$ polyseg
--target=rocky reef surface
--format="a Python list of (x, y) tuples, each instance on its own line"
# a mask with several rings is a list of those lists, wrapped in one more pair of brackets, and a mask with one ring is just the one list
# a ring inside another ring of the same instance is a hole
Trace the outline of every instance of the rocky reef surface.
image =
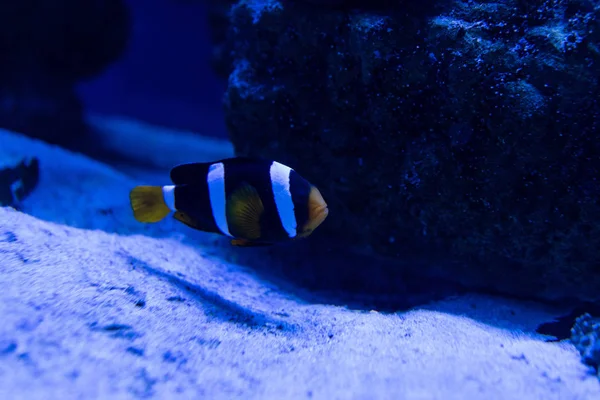
[(585, 313), (577, 319), (572, 329), (572, 334), (571, 341), (579, 351), (582, 357), (582, 361), (586, 364), (594, 368), (600, 378), (600, 318), (594, 318), (589, 313)]
[(220, 36), (221, 73), (228, 78), (225, 106), (228, 128), (237, 154), (273, 158), (292, 166), (319, 186), (330, 206), (330, 216), (321, 229), (325, 235), (345, 242), (349, 249), (390, 258), (398, 269), (414, 271), (425, 277), (445, 277), (472, 287), (485, 288), (507, 294), (549, 300), (567, 298), (600, 301), (600, 182), (600, 141), (597, 134), (600, 120), (600, 4), (592, 0), (518, 1), (457, 0), (434, 2), (403, 2), (407, 7), (384, 8), (374, 2), (369, 9), (315, 1), (244, 0), (235, 2), (228, 11), (226, 33)]

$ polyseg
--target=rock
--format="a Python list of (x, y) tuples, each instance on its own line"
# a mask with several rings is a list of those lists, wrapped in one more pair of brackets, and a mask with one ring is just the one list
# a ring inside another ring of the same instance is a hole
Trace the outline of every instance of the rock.
[(593, 367), (600, 375), (600, 318), (593, 318), (590, 314), (586, 313), (577, 319), (572, 329), (572, 334), (571, 341), (580, 353), (582, 357), (582, 361), (587, 365)]
[(401, 0), (392, 1), (388, 0), (283, 0), (286, 1), (294, 1), (300, 3), (302, 2), (319, 6), (332, 7), (336, 7), (340, 9), (359, 9), (363, 10), (368, 9), (387, 9), (411, 6), (408, 2)]
[(39, 162), (37, 158), (33, 158), (23, 160), (16, 165), (6, 167), (0, 170), (0, 206), (9, 206), (17, 208), (22, 200), (32, 192), (39, 180)]
[(396, 260), (396, 267), (416, 272), (425, 277), (443, 277), (476, 288), (546, 300), (572, 297), (592, 301), (600, 300), (600, 215), (598, 174), (600, 169), (599, 113), (600, 39), (599, 10), (593, 1), (451, 1), (406, 12), (345, 11), (293, 1), (247, 0), (232, 6), (227, 44), (232, 61), (225, 101), (227, 124), (237, 154), (273, 158), (292, 166), (319, 187), (330, 205), (330, 216), (318, 234), (347, 243), (347, 248)]
[(227, 38), (229, 27), (229, 11), (236, 0), (208, 0), (208, 19), (209, 31), (211, 35), (211, 40), (213, 44), (213, 55), (211, 59), (212, 69), (221, 77), (226, 79), (231, 71), (231, 60), (227, 46)]
[[(230, 27), (230, 20), (229, 15), (233, 5), (239, 0), (207, 0), (209, 12), (208, 20), (213, 48), (213, 56), (211, 59), (212, 66), (215, 72), (220, 76), (226, 79), (232, 71), (232, 60), (228, 45), (228, 34)], [(312, 6), (321, 7), (325, 7), (342, 10), (363, 9), (384, 9), (387, 7), (411, 7), (411, 4), (406, 4), (402, 1), (392, 4), (389, 0), (285, 0), (285, 2), (292, 2), (308, 4)], [(206, 0), (172, 0), (182, 2), (202, 2)]]
[(7, 1), (0, 3), (0, 55), (3, 61), (0, 71), (0, 127), (16, 130), (54, 143), (66, 142), (84, 135), (86, 130), (82, 115), (82, 106), (74, 90), (76, 82), (96, 76), (119, 57), (126, 47), (130, 26), (130, 16), (123, 0), (96, 0), (83, 2), (76, 0), (25, 0), (20, 2)]

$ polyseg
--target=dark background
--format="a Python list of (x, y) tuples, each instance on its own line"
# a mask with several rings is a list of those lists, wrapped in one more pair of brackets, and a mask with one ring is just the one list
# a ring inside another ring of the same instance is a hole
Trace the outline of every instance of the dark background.
[(133, 27), (127, 50), (120, 60), (113, 64), (102, 74), (91, 81), (79, 84), (78, 91), (88, 113), (93, 113), (124, 116), (138, 119), (157, 125), (195, 131), (206, 135), (226, 137), (221, 102), (225, 82), (214, 74), (210, 65), (211, 48), (207, 17), (207, 5), (202, 1), (166, 0), (126, 0), (133, 17)]

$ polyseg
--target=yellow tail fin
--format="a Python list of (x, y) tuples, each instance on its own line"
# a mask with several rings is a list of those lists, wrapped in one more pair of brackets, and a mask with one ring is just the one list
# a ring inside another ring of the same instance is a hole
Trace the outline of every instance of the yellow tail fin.
[(130, 191), (130, 200), (135, 219), (140, 222), (144, 222), (148, 223), (157, 222), (165, 218), (171, 211), (166, 204), (164, 199), (162, 187), (158, 186), (137, 186)]

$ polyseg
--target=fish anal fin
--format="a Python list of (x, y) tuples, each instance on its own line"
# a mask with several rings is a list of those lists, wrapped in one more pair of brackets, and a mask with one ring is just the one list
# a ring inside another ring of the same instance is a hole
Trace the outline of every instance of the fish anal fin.
[(258, 242), (254, 242), (242, 239), (233, 239), (230, 241), (231, 245), (238, 247), (262, 247), (271, 246), (272, 244), (273, 243)]
[(189, 227), (194, 229), (201, 230), (203, 229), (187, 214), (181, 211), (176, 211), (173, 216), (175, 219)]
[(193, 184), (205, 180), (210, 166), (214, 162), (199, 162), (197, 163), (187, 163), (178, 165), (172, 168), (170, 172), (170, 177), (172, 182), (177, 185), (182, 184)]
[(257, 190), (249, 184), (245, 183), (233, 192), (227, 200), (227, 220), (231, 234), (235, 237), (245, 239), (250, 241), (259, 239), (261, 236), (261, 218), (264, 211), (264, 205)]
[(171, 211), (166, 204), (164, 198), (162, 186), (135, 186), (130, 192), (130, 203), (136, 220), (140, 222), (151, 223), (160, 221), (166, 217)]

